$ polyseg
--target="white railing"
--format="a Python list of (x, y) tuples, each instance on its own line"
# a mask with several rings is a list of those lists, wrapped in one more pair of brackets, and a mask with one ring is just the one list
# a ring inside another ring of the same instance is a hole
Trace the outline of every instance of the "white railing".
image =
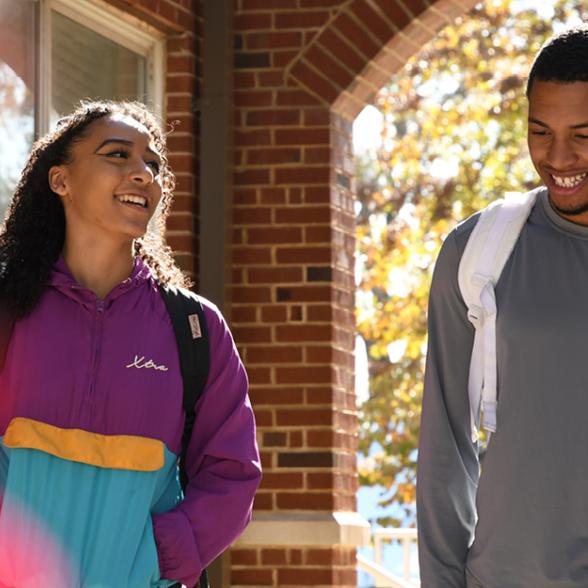
[[(397, 529), (376, 529), (372, 531), (372, 540), (374, 551), (374, 561), (358, 554), (357, 559), (359, 569), (364, 571), (374, 578), (376, 588), (418, 588), (421, 584), (414, 577), (412, 566), (412, 549), (417, 539), (417, 529), (399, 528)], [(382, 554), (384, 545), (396, 541), (401, 542), (403, 554), (403, 571), (401, 576), (392, 573), (382, 565)]]

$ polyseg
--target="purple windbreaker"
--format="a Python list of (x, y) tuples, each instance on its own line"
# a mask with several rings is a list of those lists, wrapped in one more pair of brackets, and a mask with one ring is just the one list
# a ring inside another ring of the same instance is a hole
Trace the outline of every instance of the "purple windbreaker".
[[(140, 495), (155, 476), (145, 504), (155, 544), (160, 578), (194, 586), (202, 570), (241, 534), (251, 517), (252, 501), (261, 477), (254, 418), (248, 395), (248, 380), (228, 327), (216, 306), (203, 299), (210, 344), (210, 369), (206, 387), (196, 406), (196, 417), (185, 464), (189, 482), (182, 500), (178, 485), (176, 459), (180, 452), (183, 428), (182, 385), (176, 341), (168, 314), (148, 267), (137, 257), (132, 275), (101, 299), (75, 281), (62, 258), (56, 264), (48, 286), (32, 313), (15, 325), (4, 371), (0, 375), (0, 430), (8, 457), (3, 481), (0, 462), (0, 482), (9, 490), (12, 467), (17, 468), (18, 451), (47, 456), (59, 467), (83, 468), (59, 473), (59, 479), (53, 483), (50, 473), (38, 481), (28, 461), (22, 467), (22, 491), (46, 484), (45, 496), (53, 492), (50, 504), (44, 506), (42, 495), (30, 510), (51, 521), (50, 511), (62, 508), (59, 497), (82, 490), (88, 481), (88, 522), (96, 509), (110, 509), (110, 503), (122, 502), (116, 509), (140, 502)], [(92, 552), (91, 540), (85, 554), (77, 544), (73, 555), (64, 547), (65, 558), (70, 558), (82, 584), (100, 565), (87, 562)], [(107, 519), (112, 515), (111, 528), (116, 529), (120, 516), (105, 511), (92, 536), (105, 544), (93, 548), (107, 555), (110, 541), (120, 540), (121, 530), (109, 539)], [(163, 456), (157, 465), (152, 464), (151, 446), (147, 442), (156, 444)], [(164, 460), (169, 465), (165, 485), (159, 473)], [(121, 475), (134, 476), (127, 486), (120, 486)], [(147, 546), (133, 564), (150, 553)], [(2, 515), (0, 511), (0, 544), (2, 536)], [(65, 528), (54, 533), (72, 534)], [(156, 576), (149, 585), (159, 586)]]

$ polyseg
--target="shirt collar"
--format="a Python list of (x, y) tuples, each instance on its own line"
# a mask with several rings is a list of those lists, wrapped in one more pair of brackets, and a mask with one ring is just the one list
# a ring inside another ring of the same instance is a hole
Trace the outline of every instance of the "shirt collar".
[(574, 223), (562, 217), (554, 209), (549, 199), (548, 190), (546, 189), (540, 193), (539, 197), (542, 208), (549, 221), (561, 231), (573, 236), (580, 237), (585, 239), (588, 238), (588, 228), (587, 226)]

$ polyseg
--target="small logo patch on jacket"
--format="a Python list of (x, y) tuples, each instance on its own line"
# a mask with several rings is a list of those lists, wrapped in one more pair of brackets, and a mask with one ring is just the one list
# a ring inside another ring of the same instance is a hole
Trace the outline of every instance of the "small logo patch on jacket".
[(157, 365), (150, 359), (146, 361), (144, 356), (135, 355), (134, 361), (124, 367), (128, 368), (147, 369), (152, 369), (160, 371), (168, 371), (168, 368), (164, 365)]

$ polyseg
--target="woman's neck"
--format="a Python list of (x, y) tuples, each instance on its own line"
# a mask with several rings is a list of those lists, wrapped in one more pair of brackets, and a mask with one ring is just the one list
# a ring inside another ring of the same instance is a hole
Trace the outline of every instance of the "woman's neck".
[(134, 262), (132, 243), (123, 245), (117, 249), (110, 249), (103, 247), (84, 248), (73, 245), (66, 239), (63, 251), (63, 256), (66, 264), (76, 281), (81, 285), (95, 293), (97, 297), (101, 299), (105, 298), (110, 291), (132, 274)]

